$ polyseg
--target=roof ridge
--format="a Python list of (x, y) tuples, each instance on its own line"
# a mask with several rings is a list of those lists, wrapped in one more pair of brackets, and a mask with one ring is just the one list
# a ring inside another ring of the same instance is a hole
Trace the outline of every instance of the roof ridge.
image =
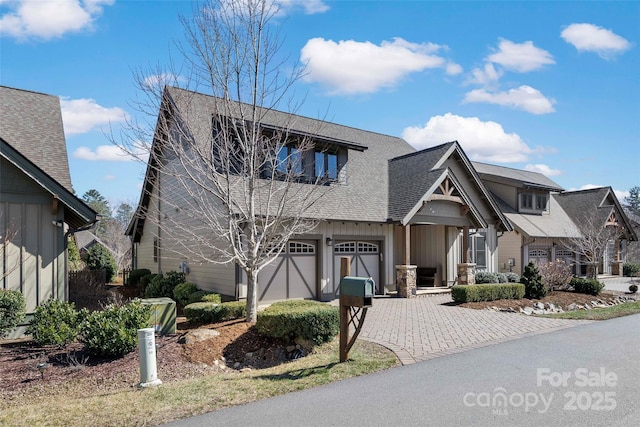
[(14, 90), (22, 92), (32, 93), (34, 94), (47, 96), (56, 98), (60, 98), (59, 96), (50, 94), (48, 93), (31, 90), (13, 87), (4, 85), (0, 85), (0, 88), (2, 88)]
[(410, 157), (415, 156), (428, 152), (435, 151), (436, 149), (440, 149), (448, 145), (451, 145), (458, 142), (455, 139), (454, 141), (450, 141), (436, 146), (430, 147), (417, 151), (400, 156), (393, 158), (388, 161), (392, 162), (393, 161), (405, 159)]
[[(327, 123), (347, 129), (355, 130), (356, 131), (374, 135), (378, 135), (386, 137), (393, 138), (406, 142), (407, 141), (398, 136), (386, 134), (385, 133), (368, 130), (356, 127), (352, 125), (347, 125), (327, 120), (312, 117), (296, 113), (288, 112), (275, 108), (259, 106), (261, 108), (283, 114), (286, 114), (321, 123)], [(192, 90), (181, 88), (175, 86), (167, 85), (168, 88), (191, 93), (200, 96), (217, 99), (224, 99), (217, 96), (194, 91)], [(233, 102), (240, 104), (251, 105), (241, 101), (231, 100)]]

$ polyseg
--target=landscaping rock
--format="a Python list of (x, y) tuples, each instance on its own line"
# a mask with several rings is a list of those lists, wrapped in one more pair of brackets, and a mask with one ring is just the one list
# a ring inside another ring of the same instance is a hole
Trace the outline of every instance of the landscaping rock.
[(218, 331), (211, 329), (197, 329), (188, 332), (179, 342), (185, 344), (190, 344), (203, 341), (214, 338), (220, 335)]
[(523, 311), (525, 315), (530, 315), (534, 313), (534, 310), (530, 307), (524, 307)]
[(567, 308), (568, 311), (574, 311), (579, 309), (580, 308), (578, 304), (574, 303), (571, 303)]
[(543, 310), (545, 309), (544, 304), (541, 302), (537, 302), (533, 304), (534, 309)]

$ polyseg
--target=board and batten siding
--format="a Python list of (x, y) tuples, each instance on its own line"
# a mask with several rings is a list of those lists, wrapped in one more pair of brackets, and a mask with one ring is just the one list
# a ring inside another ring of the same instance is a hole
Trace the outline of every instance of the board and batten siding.
[(519, 274), (523, 271), (522, 252), (522, 238), (520, 234), (514, 231), (505, 233), (498, 238), (499, 244), (499, 255), (498, 260), (499, 272), (510, 272), (509, 259), (511, 258), (515, 260), (515, 264), (511, 267), (511, 271)]
[[(0, 204), (0, 224), (4, 235), (13, 236), (2, 254), (0, 261), (0, 289), (15, 290), (22, 292), (25, 298), (27, 315), (33, 313), (36, 307), (52, 298), (63, 300), (68, 299), (68, 290), (66, 284), (66, 254), (64, 240), (64, 227), (53, 224), (64, 219), (64, 207), (60, 203), (55, 213), (53, 209), (53, 197), (11, 164), (3, 161), (1, 165)], [(12, 332), (10, 337), (19, 336), (24, 332), (24, 324)]]

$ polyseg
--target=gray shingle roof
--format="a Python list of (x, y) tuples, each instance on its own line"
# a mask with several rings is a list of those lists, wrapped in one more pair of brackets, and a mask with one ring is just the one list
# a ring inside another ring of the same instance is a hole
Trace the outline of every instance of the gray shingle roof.
[[(332, 187), (329, 195), (316, 204), (306, 213), (309, 217), (321, 219), (338, 220), (384, 222), (388, 216), (388, 192), (389, 186), (388, 159), (416, 151), (407, 142), (400, 138), (354, 128), (324, 121), (273, 110), (264, 111), (263, 124), (288, 128), (300, 133), (315, 135), (338, 144), (352, 144), (355, 149), (348, 151), (347, 175), (347, 185), (337, 185)], [(198, 140), (208, 140), (212, 133), (212, 115), (222, 107), (218, 98), (171, 87), (166, 92), (194, 137)], [(236, 110), (228, 113), (236, 117), (240, 113)]]
[(493, 177), (501, 181), (508, 181), (520, 187), (533, 187), (545, 189), (552, 191), (561, 191), (565, 190), (552, 180), (541, 173), (517, 169), (478, 162), (472, 162), (474, 167), (483, 180)]
[(623, 224), (630, 234), (628, 237), (632, 240), (638, 239), (629, 220), (616, 197), (611, 187), (600, 187), (592, 189), (565, 192), (558, 195), (557, 198), (559, 203), (575, 223), (579, 224), (585, 222), (585, 214), (593, 218), (598, 223), (604, 225), (613, 210), (618, 220)]
[(63, 128), (59, 98), (55, 96), (2, 86), (0, 86), (0, 135), (6, 142), (68, 190), (72, 191), (65, 139)]
[(389, 217), (395, 221), (401, 220), (420, 200), (442, 174), (444, 170), (434, 168), (442, 158), (450, 149), (454, 142), (441, 145), (392, 159), (389, 163)]
[(506, 203), (494, 195), (501, 210), (518, 231), (530, 237), (566, 238), (575, 237), (580, 237), (580, 233), (573, 221), (558, 202), (557, 198), (558, 194), (551, 194), (549, 202), (549, 213), (541, 215), (527, 214), (520, 214)]

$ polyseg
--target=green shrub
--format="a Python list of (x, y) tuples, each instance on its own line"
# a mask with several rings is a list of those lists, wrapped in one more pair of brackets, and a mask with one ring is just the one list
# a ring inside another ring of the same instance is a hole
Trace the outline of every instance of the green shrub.
[(520, 280), (520, 281), (525, 287), (525, 298), (532, 299), (538, 299), (544, 297), (547, 293), (547, 289), (542, 282), (542, 278), (537, 267), (533, 262), (529, 262), (528, 266), (525, 266), (525, 270)]
[(117, 269), (116, 263), (111, 253), (102, 244), (94, 244), (89, 250), (85, 262), (87, 268), (91, 270), (100, 270), (104, 269), (106, 273), (106, 280), (109, 284), (114, 277)]
[(503, 284), (491, 284), (469, 285), (456, 285), (451, 288), (452, 296), (453, 300), (458, 303), (484, 301), (491, 301), (503, 299), (521, 299), (525, 294), (525, 285), (518, 283), (505, 283)]
[(595, 296), (599, 294), (602, 290), (604, 288), (604, 284), (600, 282), (596, 279), (573, 278), (570, 283), (569, 286), (573, 288), (574, 292), (578, 293), (594, 295)]
[(197, 290), (189, 295), (187, 301), (186, 305), (198, 302), (203, 302), (202, 299), (204, 296), (210, 294), (210, 292), (203, 290)]
[(492, 284), (498, 283), (498, 276), (496, 273), (488, 272), (477, 272), (475, 276), (475, 283), (478, 284), (485, 284), (494, 283)]
[(24, 296), (21, 292), (13, 290), (0, 290), (0, 339), (17, 326), (18, 326), (25, 316), (26, 305)]
[(173, 296), (176, 301), (177, 302), (182, 305), (188, 305), (189, 296), (197, 291), (198, 291), (198, 287), (194, 284), (190, 283), (182, 283), (177, 285), (176, 285), (173, 291)]
[(152, 274), (150, 273), (152, 272), (148, 269), (135, 269), (137, 270), (132, 270), (129, 274), (127, 282), (126, 281), (125, 286), (132, 287), (136, 287), (139, 285), (140, 281), (144, 276)]
[(151, 273), (141, 277), (138, 283), (137, 287), (140, 294), (140, 295), (144, 295), (146, 291), (146, 289), (153, 280), (159, 274)]
[(69, 303), (64, 301), (51, 299), (36, 309), (32, 319), (25, 332), (39, 345), (56, 345), (63, 347), (77, 339), (80, 328), (82, 322), (88, 314), (87, 310), (76, 311), (73, 303)]
[(292, 341), (297, 337), (312, 341), (318, 344), (329, 341), (339, 332), (339, 313), (338, 308), (316, 301), (291, 300), (275, 303), (258, 313), (256, 327), (258, 332), (265, 336)]
[(208, 293), (203, 296), (202, 295), (201, 301), (204, 302), (221, 303), (221, 298), (220, 294), (214, 293)]
[(166, 277), (161, 274), (156, 275), (147, 286), (144, 293), (145, 298), (156, 298), (163, 297), (174, 298), (174, 290), (177, 285), (185, 282), (185, 274), (173, 271), (167, 273)]
[(508, 284), (509, 283), (519, 283), (520, 281), (520, 277), (517, 273), (509, 272), (507, 273), (503, 273), (506, 275)]
[(632, 293), (636, 293), (638, 290), (638, 286), (635, 284), (631, 284), (629, 287), (629, 291)]
[(142, 304), (138, 299), (128, 304), (121, 306), (112, 305), (108, 306), (102, 311), (97, 311), (90, 313), (82, 324), (79, 338), (89, 352), (102, 356), (113, 357), (120, 357), (134, 350), (137, 345), (137, 330), (148, 327), (151, 310), (151, 306)]
[(639, 275), (640, 273), (640, 264), (634, 263), (624, 263), (623, 266), (623, 275), (629, 277), (634, 277)]
[(242, 301), (236, 301), (219, 304), (211, 302), (198, 302), (187, 305), (184, 309), (183, 314), (190, 321), (196, 323), (214, 323), (229, 320), (242, 318), (246, 316), (246, 302)]
[(508, 279), (505, 273), (497, 273), (498, 283), (507, 283), (508, 281)]

